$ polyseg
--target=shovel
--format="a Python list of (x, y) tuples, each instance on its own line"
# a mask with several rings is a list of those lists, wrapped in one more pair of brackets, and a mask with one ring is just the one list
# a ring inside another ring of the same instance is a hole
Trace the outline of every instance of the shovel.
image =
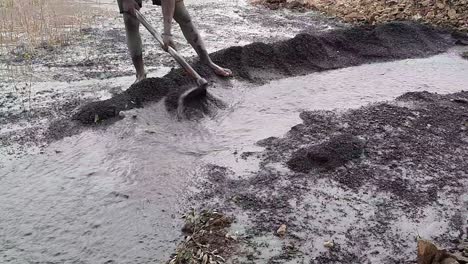
[[(169, 46), (167, 52), (185, 69), (188, 74), (196, 80), (198, 87), (191, 88), (184, 92), (178, 99), (178, 105), (177, 110), (181, 114), (183, 105), (189, 100), (192, 100), (198, 97), (206, 96), (207, 93), (208, 81), (200, 76), (186, 61), (175, 49)], [(151, 26), (146, 18), (137, 10), (135, 10), (135, 16), (139, 21), (154, 37), (159, 43), (162, 47), (164, 45), (163, 40), (161, 36), (155, 28)]]

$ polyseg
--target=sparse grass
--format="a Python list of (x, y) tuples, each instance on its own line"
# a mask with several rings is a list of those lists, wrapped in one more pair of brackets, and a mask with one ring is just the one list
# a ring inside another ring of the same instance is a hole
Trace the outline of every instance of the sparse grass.
[(463, 53), (462, 52), (462, 56), (461, 54), (462, 58), (468, 59), (468, 51)]
[(58, 47), (66, 46), (83, 38), (82, 29), (90, 26), (94, 23), (100, 21), (96, 18), (107, 15), (107, 12), (99, 8), (99, 1), (85, 4), (75, 0), (0, 0), (0, 82), (9, 83), (11, 90), (20, 100), (20, 105), (24, 112), (32, 109), (31, 101), (32, 91), (32, 83), (35, 76), (33, 62), (37, 55), (48, 53)]
[(3, 51), (10, 50), (19, 46), (31, 50), (40, 46), (49, 46), (64, 45), (68, 44), (81, 29), (92, 21), (93, 16), (96, 14), (95, 9), (88, 5), (81, 4), (76, 1), (66, 0), (0, 0), (0, 46)]

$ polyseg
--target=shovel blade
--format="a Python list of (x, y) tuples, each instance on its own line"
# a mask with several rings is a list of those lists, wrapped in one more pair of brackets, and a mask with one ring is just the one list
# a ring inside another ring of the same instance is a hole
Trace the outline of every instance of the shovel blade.
[(177, 107), (177, 112), (179, 117), (184, 115), (183, 114), (184, 110), (186, 106), (192, 102), (199, 100), (203, 100), (207, 95), (207, 91), (208, 83), (207, 83), (200, 85), (200, 86), (189, 89), (186, 91), (179, 97)]
[(204, 85), (192, 88), (183, 93), (181, 97), (181, 98), (185, 104), (187, 100), (195, 100), (204, 97), (206, 97), (207, 93), (207, 84)]

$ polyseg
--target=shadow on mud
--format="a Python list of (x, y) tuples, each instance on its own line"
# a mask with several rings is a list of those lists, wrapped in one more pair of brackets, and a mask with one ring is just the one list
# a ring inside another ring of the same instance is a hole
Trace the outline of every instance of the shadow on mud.
[[(223, 66), (231, 69), (236, 79), (251, 82), (263, 83), (270, 80), (328, 70), (376, 62), (427, 56), (443, 52), (455, 44), (456, 40), (448, 33), (424, 25), (402, 22), (397, 22), (376, 26), (364, 26), (353, 28), (336, 30), (323, 33), (302, 33), (291, 39), (270, 44), (260, 43), (253, 43), (242, 47), (238, 46), (228, 48), (211, 54), (213, 60)], [(120, 111), (141, 107), (146, 103), (160, 101), (171, 91), (175, 90), (174, 95), (197, 84), (181, 69), (173, 70), (162, 78), (150, 78), (133, 85), (126, 91), (107, 100), (94, 102), (84, 106), (72, 118), (83, 124), (93, 124), (98, 120), (105, 120), (119, 117)], [(218, 107), (224, 105), (217, 100), (210, 100), (189, 107), (196, 117), (210, 113), (213, 107)], [(197, 61), (193, 67), (203, 76), (209, 80), (217, 82), (225, 81), (214, 75), (210, 69)], [(169, 96), (166, 105), (169, 111), (173, 110), (174, 98)]]

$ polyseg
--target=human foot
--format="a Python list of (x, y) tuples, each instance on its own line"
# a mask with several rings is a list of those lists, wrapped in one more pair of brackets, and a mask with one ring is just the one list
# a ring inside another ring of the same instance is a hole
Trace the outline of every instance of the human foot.
[(212, 62), (210, 63), (209, 64), (210, 68), (212, 68), (215, 74), (222, 77), (232, 77), (232, 75), (233, 75), (231, 70), (226, 68), (223, 68), (216, 64)]
[(147, 75), (146, 71), (144, 74), (138, 75), (137, 73), (136, 79), (134, 83), (134, 84), (139, 82), (145, 79), (146, 79)]

